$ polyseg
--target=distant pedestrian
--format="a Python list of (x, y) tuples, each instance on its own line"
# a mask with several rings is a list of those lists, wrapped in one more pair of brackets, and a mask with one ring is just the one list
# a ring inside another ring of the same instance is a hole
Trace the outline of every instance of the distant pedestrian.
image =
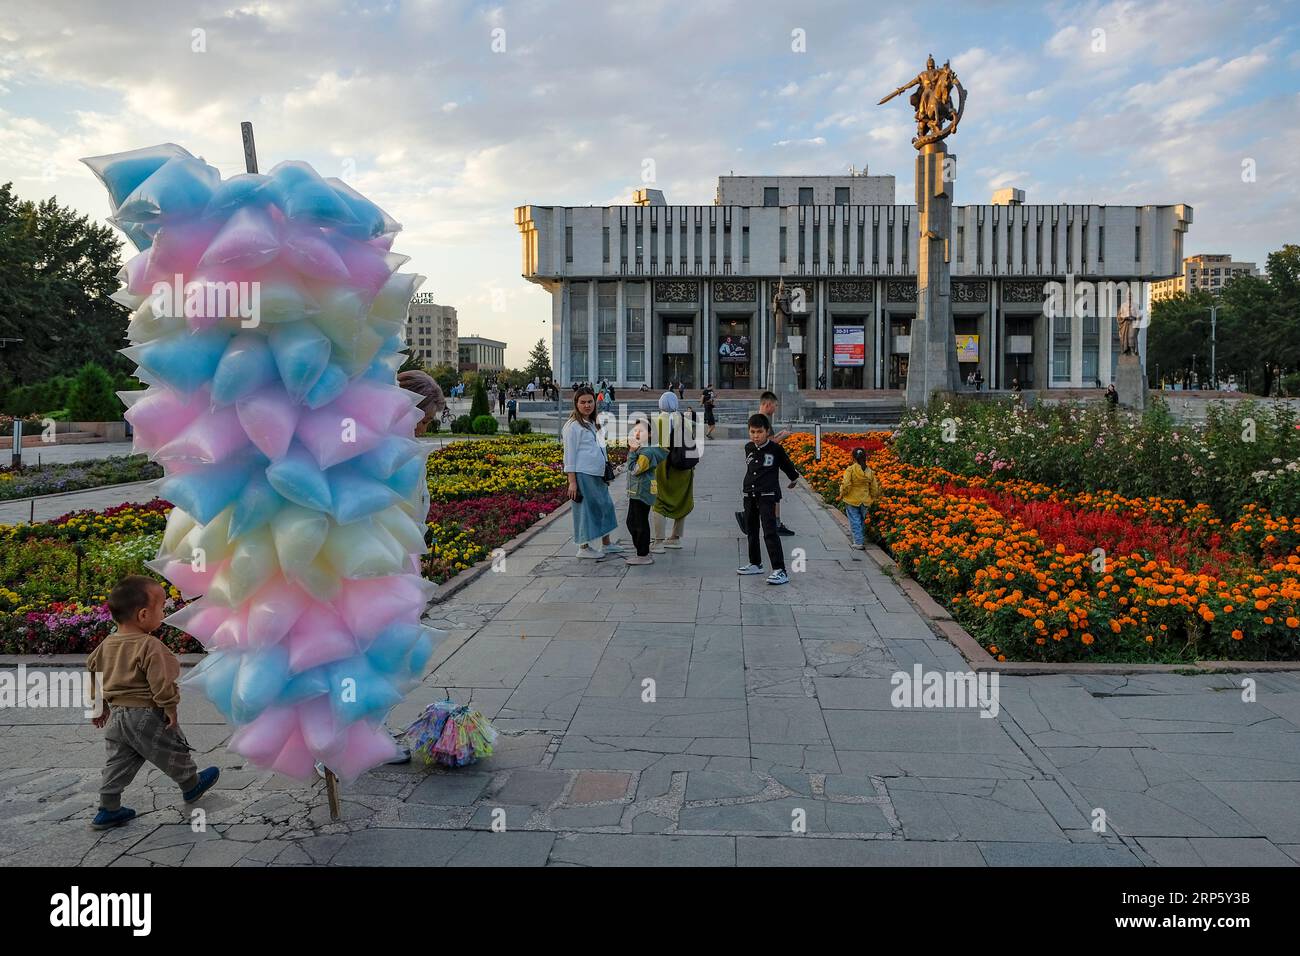
[(512, 397), (506, 402), (507, 412), (507, 424), (509, 425), (517, 420), (517, 399)]
[(1106, 387), (1105, 398), (1109, 406), (1113, 408), (1118, 405), (1119, 397), (1115, 385), (1112, 383)]
[(711, 385), (706, 383), (702, 393), (701, 401), (704, 409), (704, 420), (706, 427), (706, 437), (712, 439), (716, 425), (716, 418), (715, 411), (716, 397)]
[(498, 393), (497, 394), (500, 413), (504, 414), (506, 410), (506, 404), (507, 400), (506, 389), (503, 387), (498, 389)]

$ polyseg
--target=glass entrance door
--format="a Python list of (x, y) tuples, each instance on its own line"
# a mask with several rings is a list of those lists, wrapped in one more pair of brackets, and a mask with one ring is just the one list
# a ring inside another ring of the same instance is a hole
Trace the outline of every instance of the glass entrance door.
[(890, 357), (890, 370), (888, 388), (893, 389), (902, 389), (906, 387), (908, 368), (909, 356), (895, 354)]
[(751, 387), (752, 342), (750, 336), (750, 320), (748, 315), (732, 318), (723, 315), (718, 318), (717, 339), (715, 352), (717, 364), (717, 385), (723, 389), (746, 389)]
[(663, 317), (662, 354), (662, 365), (665, 387), (681, 383), (688, 388), (696, 387), (694, 379), (695, 358), (693, 317), (683, 320)]
[[(890, 319), (890, 358), (887, 381), (887, 387), (891, 389), (901, 389), (906, 387), (908, 365), (910, 350), (910, 329), (913, 317), (909, 316)], [(907, 351), (902, 351), (905, 342)]]

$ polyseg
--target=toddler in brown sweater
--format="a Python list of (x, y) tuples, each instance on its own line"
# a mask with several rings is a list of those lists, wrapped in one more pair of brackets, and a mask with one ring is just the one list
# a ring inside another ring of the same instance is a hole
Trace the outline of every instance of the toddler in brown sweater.
[(118, 628), (93, 650), (86, 661), (89, 672), (102, 675), (103, 707), (92, 721), (97, 728), (108, 727), (105, 735), (107, 758), (100, 789), (100, 807), (91, 825), (98, 830), (125, 824), (136, 815), (135, 810), (121, 806), (121, 795), (146, 761), (155, 765), (180, 785), (185, 803), (194, 802), (216, 782), (220, 771), (214, 766), (199, 772), (190, 754), (192, 749), (179, 727), (178, 710), (180, 695), (177, 683), (180, 667), (177, 657), (152, 633), (163, 623), (165, 591), (151, 578), (135, 574), (122, 579), (108, 596), (108, 606)]

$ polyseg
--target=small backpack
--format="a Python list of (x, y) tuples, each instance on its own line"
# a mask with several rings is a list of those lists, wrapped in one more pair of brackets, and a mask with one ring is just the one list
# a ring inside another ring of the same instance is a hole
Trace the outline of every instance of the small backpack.
[[(675, 441), (675, 431), (672, 418), (670, 418), (668, 464), (671, 469), (682, 471), (694, 469), (699, 461), (699, 456), (690, 454), (684, 443)], [(690, 417), (693, 425), (695, 422), (695, 415), (692, 410)]]

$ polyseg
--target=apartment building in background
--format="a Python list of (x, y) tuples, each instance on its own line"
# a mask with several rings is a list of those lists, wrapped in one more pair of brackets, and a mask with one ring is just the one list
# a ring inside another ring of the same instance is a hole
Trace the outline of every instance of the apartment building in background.
[(457, 312), (453, 306), (435, 304), (431, 293), (419, 293), (413, 298), (409, 308), (405, 330), (407, 343), (414, 355), (430, 367), (442, 364), (457, 366), (459, 361)]
[(1181, 274), (1169, 279), (1153, 283), (1152, 290), (1152, 300), (1167, 299), (1178, 293), (1185, 293), (1201, 289), (1217, 295), (1232, 277), (1243, 274), (1260, 275), (1256, 263), (1235, 261), (1230, 254), (1198, 254), (1183, 259)]

